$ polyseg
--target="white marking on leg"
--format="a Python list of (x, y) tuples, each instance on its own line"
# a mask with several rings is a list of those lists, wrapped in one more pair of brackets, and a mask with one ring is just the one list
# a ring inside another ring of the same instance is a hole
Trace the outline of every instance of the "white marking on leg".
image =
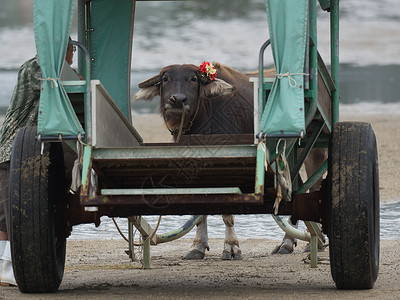
[(225, 259), (227, 258), (226, 253), (228, 253), (232, 256), (237, 259), (242, 259), (241, 251), (239, 248), (239, 242), (235, 232), (234, 225), (234, 215), (222, 215), (223, 220), (225, 224), (225, 230), (224, 251), (223, 258)]
[(197, 226), (196, 233), (196, 235), (193, 241), (193, 245), (194, 249), (196, 249), (200, 251), (205, 252), (206, 249), (209, 250), (208, 238), (207, 225), (207, 215), (203, 215), (202, 220)]

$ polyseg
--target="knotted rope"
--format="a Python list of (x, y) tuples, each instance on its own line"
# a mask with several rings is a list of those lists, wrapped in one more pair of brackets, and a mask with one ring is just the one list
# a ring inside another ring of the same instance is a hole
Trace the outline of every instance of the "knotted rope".
[(57, 89), (58, 87), (57, 79), (58, 80), (60, 80), (60, 78), (54, 78), (48, 77), (46, 78), (41, 78), (38, 80), (45, 81), (51, 81), (51, 86), (53, 89), (53, 82), (54, 84), (54, 85)]
[(267, 154), (265, 140), (261, 140), (261, 138), (258, 143), (258, 150), (262, 150), (264, 153), (264, 166), (266, 173), (268, 170)]
[(297, 86), (297, 82), (292, 76), (302, 75), (303, 76), (309, 75), (310, 74), (302, 73), (290, 73), (289, 72), (285, 73), (278, 74), (275, 76), (279, 79), (281, 79), (287, 76), (290, 87), (295, 88)]

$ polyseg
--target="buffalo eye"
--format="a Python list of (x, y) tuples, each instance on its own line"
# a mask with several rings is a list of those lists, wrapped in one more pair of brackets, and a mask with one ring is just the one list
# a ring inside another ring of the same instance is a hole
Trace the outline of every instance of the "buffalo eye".
[(191, 77), (190, 80), (191, 82), (195, 83), (199, 82), (198, 81), (197, 75), (196, 77), (195, 75)]
[(168, 76), (165, 75), (161, 77), (163, 78), (161, 79), (163, 83), (165, 83), (169, 80)]

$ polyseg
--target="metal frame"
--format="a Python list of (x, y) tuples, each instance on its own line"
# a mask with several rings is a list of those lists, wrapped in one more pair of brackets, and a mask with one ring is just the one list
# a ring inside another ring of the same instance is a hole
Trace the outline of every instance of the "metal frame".
[[(305, 141), (302, 145), (303, 149), (301, 156), (297, 159), (296, 148), (290, 150), (295, 150), (291, 157), (295, 157), (296, 165), (292, 161), (291, 172), (292, 183), (295, 184), (301, 167), (305, 159), (318, 140), (325, 125), (330, 133), (333, 124), (339, 120), (339, 109), (337, 81), (339, 60), (338, 58), (339, 24), (339, 0), (328, 1), (320, 0), (321, 9), (330, 11), (331, 35), (331, 48), (332, 82), (324, 64), (317, 51), (317, 29), (316, 0), (310, 0), (309, 30), (309, 54), (308, 59), (309, 69), (309, 89), (305, 91), (305, 95), (309, 100), (309, 105), (305, 119), (306, 127), (312, 127), (312, 134)], [(278, 224), (284, 231), (292, 236), (311, 242), (311, 266), (316, 268), (317, 260), (317, 247), (318, 241), (315, 237), (322, 236), (321, 229), (312, 222), (307, 222), (307, 227), (312, 234), (310, 235), (305, 235), (283, 219), (274, 215), (274, 218)], [(318, 71), (322, 74), (321, 76), (328, 88), (332, 98), (331, 117), (331, 125), (318, 104), (318, 86), (317, 82), (318, 78)], [(269, 40), (260, 48), (259, 61), (259, 87), (258, 92), (259, 96), (258, 103), (260, 117), (265, 106), (266, 96), (265, 89), (270, 89), (270, 86), (265, 86), (263, 76), (263, 61), (264, 51), (270, 43)], [(327, 171), (327, 161), (325, 161), (317, 171), (304, 183), (297, 190), (298, 194), (307, 192)], [(264, 147), (262, 150), (259, 146), (257, 157), (257, 174), (261, 174), (265, 159), (266, 152)], [(256, 136), (260, 139), (277, 138), (291, 138), (291, 136)], [(322, 121), (316, 120), (312, 123), (318, 108), (322, 116)], [(261, 181), (259, 188), (263, 188)], [(268, 163), (274, 160), (269, 158)]]

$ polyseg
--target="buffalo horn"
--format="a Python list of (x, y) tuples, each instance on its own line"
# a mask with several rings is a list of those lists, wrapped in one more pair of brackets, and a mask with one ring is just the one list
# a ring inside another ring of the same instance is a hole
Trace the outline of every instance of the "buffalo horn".
[(157, 75), (149, 79), (143, 81), (138, 84), (138, 87), (141, 88), (147, 88), (151, 86), (159, 84), (161, 81), (161, 75)]

